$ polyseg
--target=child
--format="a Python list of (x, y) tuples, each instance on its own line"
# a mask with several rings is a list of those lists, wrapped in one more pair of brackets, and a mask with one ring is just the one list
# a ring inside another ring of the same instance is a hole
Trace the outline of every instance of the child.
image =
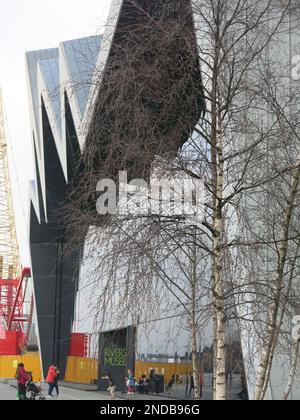
[(108, 392), (110, 392), (112, 399), (114, 399), (115, 398), (116, 384), (109, 373), (107, 373), (105, 378), (107, 379), (109, 383)]
[(129, 368), (128, 370), (128, 377), (127, 382), (128, 394), (134, 394), (135, 392), (135, 381), (134, 376), (131, 370)]

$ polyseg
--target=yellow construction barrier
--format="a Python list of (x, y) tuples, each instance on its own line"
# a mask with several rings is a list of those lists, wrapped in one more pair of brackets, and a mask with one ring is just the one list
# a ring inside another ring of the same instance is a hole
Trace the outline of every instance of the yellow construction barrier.
[(35, 381), (41, 381), (42, 377), (41, 367), (40, 362), (40, 357), (39, 353), (28, 353), (21, 356), (0, 356), (0, 378), (11, 379), (15, 377), (17, 367), (19, 363), (24, 363), (26, 371), (33, 371), (33, 376)]
[(176, 375), (185, 377), (186, 374), (192, 371), (192, 365), (183, 363), (182, 364), (176, 363), (166, 363), (148, 362), (136, 361), (135, 368), (135, 374), (136, 378), (140, 378), (142, 375), (146, 375), (148, 377), (151, 370), (155, 370), (157, 374), (164, 375), (165, 379), (165, 384), (167, 384), (171, 379), (173, 375)]
[[(11, 379), (15, 377), (17, 367), (19, 363), (24, 363), (26, 371), (33, 371), (34, 380), (37, 382), (42, 381), (42, 374), (41, 370), (40, 357), (39, 353), (28, 353), (21, 356), (0, 356), (0, 378)], [(66, 381), (85, 384), (91, 383), (93, 381), (98, 378), (98, 363), (96, 359), (89, 359), (74, 357), (69, 357), (67, 363), (67, 368), (65, 378)]]
[(96, 359), (92, 359), (75, 357), (68, 357), (67, 366), (65, 377), (65, 381), (70, 382), (85, 384), (89, 384), (98, 378), (98, 362)]
[[(27, 371), (32, 371), (34, 376), (34, 380), (38, 382), (42, 380), (42, 376), (39, 353), (28, 353), (22, 356), (0, 356), (0, 378), (11, 379), (15, 377), (16, 370), (19, 363), (24, 363), (25, 367)], [(82, 358), (76, 357), (68, 357), (65, 381), (84, 384), (89, 384), (98, 379), (98, 361), (95, 359)], [(135, 374), (137, 379), (144, 375), (149, 376), (150, 371), (154, 369), (156, 373), (164, 375), (166, 384), (169, 382), (173, 375), (183, 376), (192, 371), (192, 364), (185, 364), (148, 362), (136, 361), (135, 370)]]
[[(98, 361), (95, 359), (88, 359), (73, 357), (68, 358), (65, 380), (69, 382), (80, 383), (84, 384), (92, 382), (98, 378)], [(135, 368), (135, 375), (137, 379), (144, 375), (148, 377), (151, 370), (155, 370), (156, 373), (164, 375), (166, 384), (169, 382), (173, 375), (183, 376), (192, 371), (192, 364), (164, 363), (148, 362), (136, 361)]]

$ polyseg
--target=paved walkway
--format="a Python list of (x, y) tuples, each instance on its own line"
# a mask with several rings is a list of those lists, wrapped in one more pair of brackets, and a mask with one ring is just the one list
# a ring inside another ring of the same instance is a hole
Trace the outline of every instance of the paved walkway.
[[(172, 392), (168, 393), (160, 394), (160, 397), (149, 395), (129, 395), (118, 393), (117, 394), (121, 399), (130, 400), (143, 400), (147, 399), (148, 401), (153, 400), (168, 400), (177, 399), (190, 401), (194, 401), (194, 392), (191, 392), (191, 398), (186, 398), (186, 389), (185, 385), (174, 385)], [(227, 400), (237, 400), (239, 399), (237, 395), (241, 390), (241, 380), (240, 375), (233, 375), (231, 384), (228, 383), (227, 396)], [(202, 400), (213, 400), (212, 383), (212, 374), (205, 374), (205, 384), (203, 388), (203, 396)], [(84, 385), (62, 382), (62, 385), (67, 387), (84, 390), (88, 391), (97, 390), (97, 385)]]
[[(237, 395), (241, 390), (241, 380), (240, 375), (233, 375), (231, 386), (228, 382), (227, 395), (227, 400), (237, 400), (239, 399)], [(194, 400), (194, 391), (191, 392), (191, 398), (186, 398), (186, 385), (174, 385), (172, 392), (170, 394), (166, 393), (165, 396), (169, 396), (176, 399)], [(212, 374), (205, 374), (205, 384), (203, 387), (203, 396), (202, 400), (213, 400), (212, 381)], [(189, 396), (189, 389), (187, 394)]]
[[(108, 393), (91, 392), (61, 387), (60, 390), (61, 394), (58, 399), (55, 397), (50, 401), (59, 399), (60, 400), (100, 400), (98, 401), (112, 400)], [(16, 400), (16, 388), (9, 385), (0, 384), (0, 400)], [(44, 395), (47, 395), (47, 385), (43, 386), (44, 390)]]
[[(111, 399), (110, 395), (105, 392), (98, 392), (95, 385), (79, 385), (66, 383), (62, 383), (60, 387), (60, 393), (59, 400), (89, 400), (110, 401)], [(171, 394), (166, 394), (158, 396), (146, 395), (148, 396), (140, 395), (128, 395), (116, 392), (116, 400), (145, 400), (149, 401), (158, 400), (185, 399), (185, 386), (175, 386)], [(0, 400), (16, 400), (16, 389), (14, 380), (9, 380), (7, 384), (3, 384), (0, 379)], [(234, 400), (238, 399), (236, 394), (240, 391), (240, 377), (236, 375), (233, 379), (232, 389), (228, 391), (227, 400)], [(209, 375), (206, 379), (206, 384), (203, 390), (203, 400), (212, 400), (212, 393), (210, 384), (212, 379)], [(43, 393), (46, 397), (47, 394), (48, 384), (43, 384)], [(190, 401), (194, 400), (192, 393)], [(55, 401), (57, 398), (53, 398)]]

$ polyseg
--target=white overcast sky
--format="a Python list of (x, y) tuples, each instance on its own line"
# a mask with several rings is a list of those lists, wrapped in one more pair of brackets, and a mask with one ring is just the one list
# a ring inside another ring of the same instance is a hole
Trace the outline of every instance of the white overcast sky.
[(103, 31), (111, 0), (0, 0), (0, 84), (4, 99), (5, 112), (7, 121), (8, 141), (10, 145), (10, 165), (15, 211), (16, 215), (18, 236), (23, 264), (28, 266), (29, 260), (27, 241), (27, 228), (25, 218), (28, 219), (28, 183), (34, 177), (33, 170), (32, 149), (30, 133), (25, 65), (25, 52), (32, 50), (57, 47), (59, 42), (76, 38), (97, 34)]

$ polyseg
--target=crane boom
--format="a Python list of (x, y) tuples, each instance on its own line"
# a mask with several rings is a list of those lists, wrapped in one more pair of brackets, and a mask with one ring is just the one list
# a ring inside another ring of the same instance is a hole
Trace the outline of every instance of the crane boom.
[[(33, 296), (31, 292), (28, 300), (26, 300), (28, 281), (31, 275), (29, 268), (21, 269), (20, 257), (17, 237), (9, 170), (7, 144), (5, 132), (5, 123), (2, 98), (0, 89), (0, 354), (18, 354), (25, 349), (28, 343), (33, 313)], [(28, 315), (26, 305), (30, 312)], [(17, 349), (14, 344), (17, 343)]]
[(20, 275), (21, 269), (20, 257), (16, 231), (16, 227), (13, 206), (12, 193), (9, 173), (8, 156), (7, 144), (5, 132), (5, 123), (2, 98), (1, 89), (0, 90), (0, 278), (11, 279), (15, 279)]

